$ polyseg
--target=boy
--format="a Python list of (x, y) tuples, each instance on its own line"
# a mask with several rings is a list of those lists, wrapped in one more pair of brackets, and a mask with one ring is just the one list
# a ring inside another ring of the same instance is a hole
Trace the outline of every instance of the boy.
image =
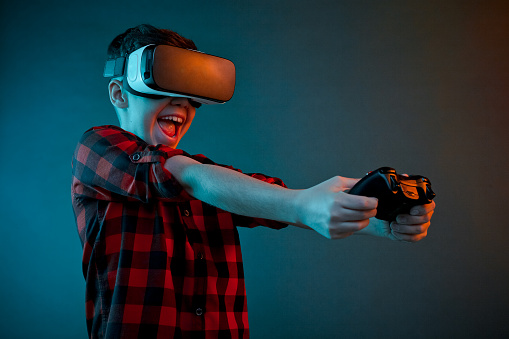
[[(108, 86), (110, 98), (119, 119), (120, 126), (101, 126), (88, 130), (80, 140), (73, 159), (72, 201), (79, 233), (83, 246), (83, 271), (86, 281), (86, 312), (88, 333), (91, 338), (244, 338), (249, 337), (247, 310), (240, 244), (236, 226), (252, 227), (260, 225), (278, 229), (291, 225), (311, 229), (330, 239), (339, 239), (355, 234), (368, 234), (413, 242), (425, 238), (435, 204), (414, 207), (409, 215), (402, 215), (391, 224), (374, 218), (378, 199), (351, 195), (346, 193), (359, 179), (335, 177), (306, 190), (290, 190), (278, 179), (259, 174), (245, 175), (229, 166), (219, 165), (201, 155), (192, 156), (176, 148), (195, 117), (197, 102), (188, 97), (164, 96), (160, 97), (146, 96), (125, 86), (124, 76), (111, 78)], [(116, 37), (108, 48), (109, 59), (129, 56), (134, 50), (150, 44), (172, 46), (196, 51), (194, 43), (172, 31), (157, 29), (148, 25), (139, 25)]]

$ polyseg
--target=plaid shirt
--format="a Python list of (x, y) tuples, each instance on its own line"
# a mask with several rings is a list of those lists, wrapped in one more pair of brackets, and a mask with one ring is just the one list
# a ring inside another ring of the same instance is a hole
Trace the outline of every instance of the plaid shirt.
[[(166, 160), (175, 155), (186, 155), (202, 163), (215, 164), (201, 155), (191, 156), (182, 151), (161, 145), (149, 145), (135, 135), (114, 126), (103, 126), (90, 129), (81, 138), (73, 157), (72, 202), (79, 234), (83, 248), (83, 272), (86, 282), (86, 316), (88, 333), (91, 338), (245, 338), (249, 336), (246, 298), (239, 238), (236, 226), (252, 227), (262, 225), (277, 229), (286, 226), (277, 222), (240, 216), (219, 209), (195, 199), (187, 194), (173, 176), (163, 166)], [(284, 186), (281, 180), (251, 173), (254, 178)]]

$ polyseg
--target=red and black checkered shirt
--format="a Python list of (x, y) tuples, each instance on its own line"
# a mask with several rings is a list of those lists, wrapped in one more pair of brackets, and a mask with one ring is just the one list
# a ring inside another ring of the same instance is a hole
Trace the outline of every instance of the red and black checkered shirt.
[[(173, 176), (163, 166), (166, 160), (175, 155), (186, 155), (202, 163), (215, 164), (201, 155), (191, 156), (183, 151), (160, 145), (149, 145), (136, 136), (115, 126), (103, 126), (90, 129), (82, 137), (76, 149), (73, 160), (72, 202), (79, 234), (83, 247), (83, 272), (86, 282), (86, 317), (89, 336), (94, 338), (245, 338), (249, 336), (246, 298), (239, 238), (236, 226), (252, 227), (262, 225), (278, 229), (286, 225), (273, 221), (250, 218), (226, 212), (195, 199), (187, 194)], [(254, 178), (283, 186), (281, 180), (258, 174), (249, 174)]]

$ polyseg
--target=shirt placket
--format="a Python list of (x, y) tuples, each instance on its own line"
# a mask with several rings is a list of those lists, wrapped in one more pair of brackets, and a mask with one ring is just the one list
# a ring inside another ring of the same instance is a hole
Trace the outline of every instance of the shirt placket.
[(192, 211), (189, 204), (182, 204), (179, 209), (183, 223), (185, 226), (188, 234), (188, 238), (194, 253), (194, 284), (191, 311), (195, 316), (195, 328), (205, 329), (206, 298), (206, 284), (207, 270), (205, 250), (202, 238), (199, 231), (193, 221)]

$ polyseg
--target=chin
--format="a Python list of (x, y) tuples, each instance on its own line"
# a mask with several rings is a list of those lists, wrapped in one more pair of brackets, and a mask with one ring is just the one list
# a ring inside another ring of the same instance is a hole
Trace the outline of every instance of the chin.
[(175, 138), (170, 138), (165, 135), (159, 135), (155, 134), (151, 139), (151, 143), (154, 145), (161, 144), (170, 147), (175, 148), (178, 144), (180, 140), (179, 140)]
[(175, 141), (167, 140), (161, 144), (165, 144), (164, 145), (172, 148), (176, 148), (179, 142), (179, 140)]

